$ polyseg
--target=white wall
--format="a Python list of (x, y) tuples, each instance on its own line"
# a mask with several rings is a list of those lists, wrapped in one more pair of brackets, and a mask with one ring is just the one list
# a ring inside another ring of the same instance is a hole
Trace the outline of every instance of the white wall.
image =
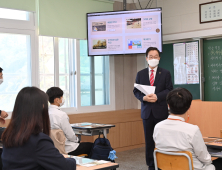
[(221, 35), (222, 33), (222, 22), (216, 22), (200, 24), (199, 21), (199, 4), (213, 1), (211, 0), (157, 0), (157, 5), (158, 7), (162, 7), (163, 12), (162, 15), (163, 20), (162, 24), (163, 32), (163, 41), (169, 41), (182, 39), (195, 38), (211, 37)]

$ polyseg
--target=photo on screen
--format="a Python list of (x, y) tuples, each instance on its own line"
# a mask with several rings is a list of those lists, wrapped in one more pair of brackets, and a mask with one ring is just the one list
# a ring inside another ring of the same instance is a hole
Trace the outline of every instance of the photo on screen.
[(106, 49), (107, 47), (106, 39), (94, 39), (93, 42), (93, 49)]
[(102, 21), (100, 22), (92, 22), (92, 30), (93, 32), (102, 31), (106, 31), (106, 21)]
[(128, 49), (141, 49), (142, 47), (142, 40), (140, 39), (128, 39)]
[(126, 19), (127, 30), (128, 29), (132, 29), (141, 28), (141, 18), (129, 18), (131, 19)]

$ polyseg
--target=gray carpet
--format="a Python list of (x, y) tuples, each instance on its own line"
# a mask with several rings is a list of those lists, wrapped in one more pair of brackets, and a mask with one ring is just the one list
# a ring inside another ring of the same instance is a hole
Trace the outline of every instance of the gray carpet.
[(143, 147), (141, 148), (136, 149), (120, 152), (119, 152), (116, 154), (118, 158), (117, 160), (116, 158), (116, 162), (119, 163), (119, 168), (116, 170), (148, 170), (148, 166), (146, 165), (145, 156), (145, 147)]

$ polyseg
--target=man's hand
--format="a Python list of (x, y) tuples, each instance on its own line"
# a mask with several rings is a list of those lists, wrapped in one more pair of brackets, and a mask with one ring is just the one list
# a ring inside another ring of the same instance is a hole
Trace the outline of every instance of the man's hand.
[(9, 117), (8, 116), (7, 112), (3, 111), (1, 111), (1, 115), (0, 116), (3, 118)]
[(156, 94), (150, 94), (145, 96), (144, 95), (143, 100), (148, 102), (155, 103), (157, 101), (157, 97)]
[(71, 156), (70, 155), (62, 154), (64, 157), (65, 158), (71, 158)]

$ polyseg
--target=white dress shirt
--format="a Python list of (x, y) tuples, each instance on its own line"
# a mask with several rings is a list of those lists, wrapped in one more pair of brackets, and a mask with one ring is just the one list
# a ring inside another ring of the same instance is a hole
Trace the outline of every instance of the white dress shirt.
[(66, 137), (65, 147), (65, 151), (68, 153), (74, 151), (79, 145), (79, 143), (77, 143), (79, 140), (77, 136), (75, 134), (69, 122), (69, 118), (67, 114), (65, 112), (61, 111), (59, 107), (55, 105), (50, 105), (49, 108), (49, 115), (51, 127), (51, 129), (61, 129), (64, 133)]
[(198, 126), (194, 125), (184, 122), (185, 120), (179, 116), (175, 116), (169, 115), (168, 119), (169, 118), (174, 119), (180, 119), (178, 120), (171, 120), (167, 119), (161, 122), (160, 122), (155, 126), (154, 131), (153, 137), (156, 145), (155, 145), (157, 149), (165, 151), (189, 151), (192, 153), (194, 170), (214, 170), (215, 168), (212, 164), (211, 157), (203, 140), (203, 138)]
[(153, 72), (154, 76), (154, 80), (155, 82), (155, 78), (158, 66), (153, 69), (151, 69), (148, 65), (149, 71), (149, 80), (152, 72), (151, 71), (151, 70), (155, 70)]

